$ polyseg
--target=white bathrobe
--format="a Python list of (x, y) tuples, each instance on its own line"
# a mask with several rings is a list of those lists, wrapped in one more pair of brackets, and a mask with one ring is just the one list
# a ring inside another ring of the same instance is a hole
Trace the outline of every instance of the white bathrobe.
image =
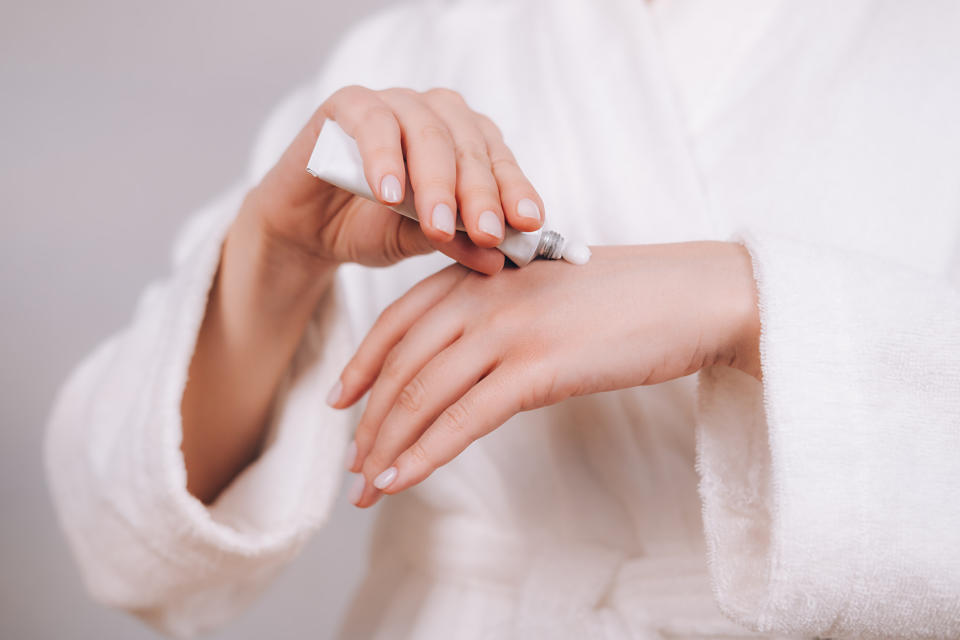
[[(245, 190), (264, 173), (321, 101), (341, 85), (452, 87), (496, 121), (545, 202), (548, 224), (594, 244), (652, 243), (710, 239), (741, 240), (753, 256), (760, 300), (763, 382), (722, 366), (670, 383), (578, 398), (514, 417), (418, 486), (382, 501), (367, 579), (344, 623), (344, 638), (619, 638), (777, 635), (960, 637), (960, 3), (784, 2), (715, 46), (658, 23), (641, 0), (513, 0), (403, 6), (364, 22), (346, 37), (318, 80), (290, 97), (270, 118), (256, 146), (249, 176), (188, 224), (176, 248), (171, 276), (147, 289), (129, 326), (85, 359), (64, 387), (51, 418), (46, 456), (55, 504), (90, 591), (101, 602), (129, 609), (170, 634), (186, 636), (222, 623), (248, 604), (326, 521), (341, 480), (343, 455), (358, 414), (328, 409), (323, 397), (378, 312), (410, 285), (449, 262), (441, 255), (416, 258), (386, 270), (344, 266), (295, 355), (264, 452), (208, 509), (187, 493), (181, 452), (180, 398), (223, 238)], [(692, 75), (682, 70), (717, 55), (720, 63)]]

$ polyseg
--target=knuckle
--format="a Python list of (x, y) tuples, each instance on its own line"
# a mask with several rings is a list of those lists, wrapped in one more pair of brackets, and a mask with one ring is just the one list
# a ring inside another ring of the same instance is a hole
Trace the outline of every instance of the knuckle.
[(391, 461), (386, 459), (386, 457), (380, 449), (375, 447), (366, 457), (362, 466), (362, 473), (371, 480), (387, 467)]
[(469, 416), (465, 407), (460, 402), (456, 402), (445, 409), (440, 416), (440, 424), (445, 431), (451, 435), (459, 439), (463, 439), (467, 437), (469, 422)]
[(515, 347), (508, 364), (512, 374), (526, 381), (524, 385), (511, 389), (504, 389), (502, 394), (518, 411), (531, 410), (556, 403), (574, 394), (574, 388), (569, 385), (559, 372), (561, 368), (551, 357), (550, 349), (545, 345), (526, 344)]
[(312, 114), (310, 122), (322, 124), (326, 120), (330, 118), (330, 110), (331, 102), (329, 98), (325, 100), (318, 105)]
[(408, 87), (392, 87), (382, 91), (383, 94), (388, 95), (396, 95), (406, 97), (416, 96), (417, 92), (412, 89)]
[(502, 131), (496, 123), (490, 118), (484, 114), (480, 113), (476, 113), (478, 124), (487, 136), (495, 140), (502, 141), (503, 137)]
[[(413, 190), (413, 194), (418, 205), (433, 204), (435, 200), (441, 200), (453, 208), (455, 204), (454, 198), (456, 186), (456, 173), (454, 168), (445, 166), (437, 167), (426, 167), (420, 166), (420, 173), (415, 173), (416, 169), (412, 167), (409, 174)], [(421, 217), (420, 223), (424, 222)]]
[(418, 134), (421, 139), (425, 141), (429, 141), (443, 144), (452, 145), (452, 138), (449, 130), (445, 127), (438, 123), (431, 122), (420, 127)]
[(380, 123), (388, 123), (394, 120), (394, 115), (392, 109), (381, 103), (376, 103), (368, 106), (364, 111), (360, 120), (367, 124)]
[(363, 418), (362, 418), (355, 432), (353, 437), (358, 449), (358, 458), (365, 451), (369, 449), (373, 442), (373, 431)]
[(417, 467), (432, 467), (434, 464), (432, 459), (422, 442), (417, 441), (408, 449), (407, 454)]
[(348, 101), (359, 97), (365, 93), (369, 92), (368, 89), (360, 85), (355, 84), (351, 84), (342, 87), (334, 92), (331, 96), (331, 99), (342, 100)]
[(470, 141), (457, 145), (456, 151), (456, 158), (458, 165), (466, 164), (471, 162), (486, 166), (490, 166), (490, 160), (487, 152), (486, 145), (479, 141)]
[(486, 328), (497, 334), (508, 335), (512, 333), (515, 323), (514, 316), (509, 312), (500, 308), (496, 308), (489, 311), (485, 319), (484, 324)]
[(417, 376), (412, 379), (408, 384), (403, 387), (396, 400), (396, 405), (407, 412), (414, 413), (420, 410), (426, 397), (426, 389), (421, 379)]
[(562, 389), (557, 376), (555, 372), (549, 372), (541, 377), (521, 395), (520, 403), (521, 409), (534, 409), (546, 406), (560, 401), (573, 394)]
[(424, 95), (429, 98), (448, 103), (461, 105), (466, 103), (465, 101), (460, 93), (451, 89), (443, 87), (435, 87), (424, 92)]
[(328, 100), (332, 100), (343, 97), (349, 94), (349, 92), (356, 88), (356, 85), (346, 85), (336, 90), (329, 96)]
[(385, 144), (378, 144), (370, 148), (369, 152), (373, 155), (380, 157), (387, 156), (391, 156), (398, 151), (397, 147)]
[(433, 174), (425, 176), (410, 176), (415, 178), (413, 181), (414, 190), (441, 196), (447, 196), (452, 195), (455, 183), (455, 178), (451, 176)]
[(396, 349), (394, 348), (385, 356), (382, 367), (381, 373), (381, 377), (391, 380), (395, 380), (400, 377), (402, 368), (401, 359)]
[(463, 293), (464, 304), (469, 304), (473, 312), (467, 316), (467, 325), (473, 327), (486, 325), (485, 318), (486, 305), (484, 301), (496, 299), (503, 293), (499, 284), (476, 272), (471, 271), (463, 279), (458, 287)]
[(471, 185), (461, 185), (458, 190), (460, 198), (466, 200), (476, 200), (489, 201), (495, 211), (499, 209), (499, 193), (495, 190), (484, 184), (475, 184)]
[(402, 161), (402, 152), (400, 146), (391, 146), (384, 144), (379, 144), (371, 148), (362, 151), (363, 160), (371, 161), (377, 169), (375, 170), (385, 173), (390, 173), (396, 176), (398, 174), (402, 175), (403, 168)]
[(491, 159), (490, 165), (493, 172), (497, 174), (513, 174), (520, 170), (511, 156), (504, 154)]

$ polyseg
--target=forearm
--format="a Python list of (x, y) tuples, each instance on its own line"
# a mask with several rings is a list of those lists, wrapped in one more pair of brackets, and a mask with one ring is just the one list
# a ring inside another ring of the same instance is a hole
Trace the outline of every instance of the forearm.
[(329, 286), (336, 267), (274, 242), (260, 227), (261, 221), (248, 197), (224, 243), (219, 270), (209, 296), (206, 314), (199, 334), (181, 407), (183, 427), (182, 449), (186, 466), (188, 491), (205, 503), (210, 503), (258, 454), (275, 394), (318, 301)]

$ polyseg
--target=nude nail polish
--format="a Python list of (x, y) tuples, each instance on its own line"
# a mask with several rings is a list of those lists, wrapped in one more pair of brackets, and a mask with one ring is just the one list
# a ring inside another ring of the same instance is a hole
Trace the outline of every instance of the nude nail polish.
[(437, 229), (447, 234), (452, 235), (455, 231), (455, 221), (453, 212), (447, 204), (443, 203), (438, 203), (433, 210), (431, 220), (433, 226)]
[(478, 227), (481, 232), (502, 240), (503, 234), (503, 227), (497, 214), (492, 210), (482, 211), (478, 218)]
[(334, 386), (330, 390), (326, 398), (326, 403), (331, 407), (335, 405), (339, 400), (343, 390), (342, 383), (339, 379)]
[(362, 496), (365, 486), (365, 477), (361, 474), (357, 474), (355, 479), (348, 492), (348, 499), (352, 504), (356, 505)]
[(382, 200), (386, 202), (395, 203), (400, 202), (402, 190), (400, 182), (398, 178), (392, 174), (388, 174), (382, 178), (380, 187)]
[(396, 467), (390, 467), (375, 478), (373, 484), (375, 488), (382, 490), (388, 487), (396, 478), (398, 471)]
[(535, 219), (539, 221), (541, 218), (540, 210), (536, 203), (532, 199), (524, 198), (517, 203), (517, 212), (520, 217)]

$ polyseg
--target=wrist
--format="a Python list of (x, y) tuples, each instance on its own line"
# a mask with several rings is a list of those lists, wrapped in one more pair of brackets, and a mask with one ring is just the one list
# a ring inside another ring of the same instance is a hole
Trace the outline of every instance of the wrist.
[(254, 188), (245, 198), (236, 219), (228, 232), (223, 249), (223, 263), (231, 261), (242, 264), (246, 283), (263, 293), (265, 300), (271, 307), (310, 306), (316, 303), (326, 290), (339, 263), (307, 251), (302, 245), (285, 238), (272, 229), (263, 212), (263, 207)]
[(216, 286), (222, 303), (229, 306), (234, 316), (254, 325), (267, 325), (272, 329), (304, 323), (330, 285), (337, 265), (331, 261), (320, 259), (294, 247), (268, 231), (248, 195), (228, 232), (224, 242)]
[(181, 447), (187, 472), (187, 490), (206, 504), (211, 503), (236, 475), (258, 455), (274, 398), (283, 373), (289, 365), (317, 305), (332, 281), (334, 267), (294, 259), (286, 252), (278, 251), (258, 229), (248, 209), (242, 206), (222, 245), (219, 267), (210, 289), (203, 321), (198, 335), (182, 400), (183, 436)]

